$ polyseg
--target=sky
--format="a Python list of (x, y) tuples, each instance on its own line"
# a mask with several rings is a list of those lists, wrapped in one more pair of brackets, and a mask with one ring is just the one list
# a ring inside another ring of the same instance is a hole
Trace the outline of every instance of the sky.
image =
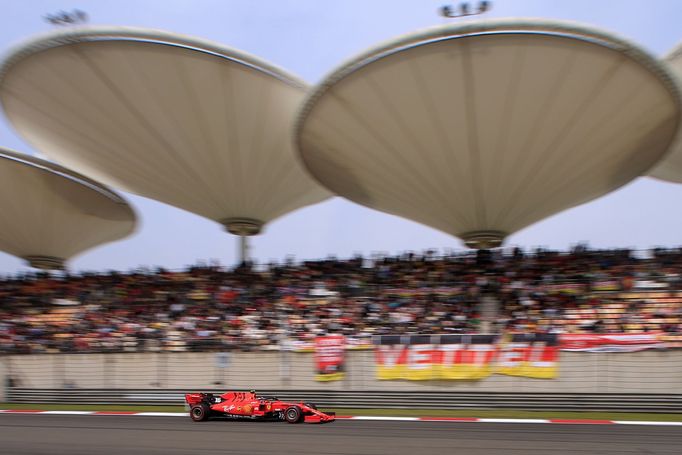
[[(0, 53), (4, 54), (12, 45), (54, 27), (42, 19), (49, 13), (79, 9), (88, 13), (91, 25), (123, 25), (161, 29), (210, 39), (253, 54), (282, 67), (314, 84), (346, 60), (382, 41), (429, 26), (450, 22), (436, 14), (440, 6), (460, 3), (441, 0), (257, 0), (0, 0)], [(441, 251), (464, 249), (461, 240), (412, 221), (365, 208), (338, 197), (294, 212), (268, 224), (263, 234), (251, 241), (251, 254), (256, 262), (282, 261), (291, 255), (297, 260), (379, 253), (391, 254), (435, 248)], [(527, 248), (541, 247), (564, 250), (582, 241), (595, 248), (626, 248), (645, 249), (657, 246), (674, 247), (682, 244), (682, 185), (641, 177), (609, 195), (538, 222), (508, 237), (506, 245)], [(140, 217), (138, 231), (128, 239), (93, 248), (68, 262), (71, 271), (131, 270), (139, 267), (183, 268), (194, 263), (213, 261), (229, 266), (238, 261), (237, 239), (225, 233), (219, 224), (174, 207), (123, 192)], [(682, 1), (676, 0), (570, 0), (492, 0), (493, 8), (485, 17), (536, 17), (573, 20), (600, 27), (635, 41), (656, 56), (663, 56), (682, 40)], [(14, 131), (4, 115), (0, 113), (0, 145), (23, 153), (36, 154)], [(30, 270), (20, 259), (0, 252), (0, 275)]]

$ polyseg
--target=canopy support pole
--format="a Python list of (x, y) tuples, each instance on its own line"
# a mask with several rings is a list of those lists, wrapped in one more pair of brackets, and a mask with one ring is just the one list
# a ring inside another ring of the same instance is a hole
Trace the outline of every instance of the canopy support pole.
[(248, 254), (249, 247), (248, 242), (248, 236), (244, 235), (238, 235), (239, 251), (239, 264), (243, 264), (249, 259)]

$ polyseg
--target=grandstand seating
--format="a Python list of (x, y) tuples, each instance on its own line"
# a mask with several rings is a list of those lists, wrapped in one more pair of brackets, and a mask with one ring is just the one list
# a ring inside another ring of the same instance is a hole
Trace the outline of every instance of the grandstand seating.
[[(284, 340), (303, 344), (324, 333), (343, 333), (353, 340), (366, 340), (375, 334), (424, 333), (473, 333), (485, 328), (523, 332), (586, 333), (682, 332), (682, 254), (678, 251), (653, 251), (642, 257), (625, 250), (611, 251), (578, 250), (566, 253), (539, 251), (529, 254), (516, 250), (505, 252), (498, 251), (482, 262), (481, 255), (465, 254), (436, 257), (432, 252), (422, 255), (407, 254), (399, 257), (333, 259), (259, 267), (243, 266), (230, 270), (204, 266), (173, 273), (165, 270), (56, 276), (33, 274), (0, 280), (0, 352), (127, 352), (143, 350), (194, 351), (229, 349), (273, 349)], [(481, 311), (484, 297), (496, 299), (498, 309)]]

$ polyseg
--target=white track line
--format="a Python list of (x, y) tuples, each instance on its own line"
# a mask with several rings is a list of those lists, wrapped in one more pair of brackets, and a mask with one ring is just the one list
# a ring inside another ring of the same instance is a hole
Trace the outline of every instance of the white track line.
[[(529, 424), (582, 425), (605, 424), (663, 426), (682, 426), (682, 421), (632, 421), (624, 420), (612, 421), (608, 420), (570, 419), (523, 419), (501, 418), (459, 418), (437, 417), (402, 417), (380, 416), (340, 416), (339, 420), (389, 421), (411, 421), (434, 422), (463, 423), (510, 423)], [(17, 410), (0, 410), (0, 414), (37, 415), (89, 415), (112, 416), (136, 416), (159, 417), (187, 417), (188, 413), (170, 412), (152, 412), (118, 413), (114, 411), (72, 411)]]
[(377, 416), (351, 416), (351, 420), (363, 420), (386, 421), (418, 421), (421, 419), (418, 417), (399, 417)]
[(88, 415), (94, 413), (91, 411), (43, 411), (39, 413), (41, 414), (60, 415)]
[(614, 424), (633, 425), (654, 425), (677, 426), (682, 426), (682, 422), (678, 422), (674, 421), (670, 422), (662, 421), (613, 421)]
[(491, 423), (529, 423), (536, 424), (553, 423), (546, 419), (524, 419), (502, 418), (479, 418), (476, 422)]

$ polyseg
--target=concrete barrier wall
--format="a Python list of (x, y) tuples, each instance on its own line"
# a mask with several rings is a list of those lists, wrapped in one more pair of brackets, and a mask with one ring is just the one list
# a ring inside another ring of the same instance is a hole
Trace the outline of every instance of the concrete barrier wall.
[(294, 390), (387, 391), (517, 392), (570, 393), (679, 393), (682, 388), (682, 350), (652, 351), (633, 353), (581, 353), (561, 352), (558, 378), (550, 380), (496, 375), (477, 381), (383, 381), (376, 380), (373, 351), (354, 351), (349, 353), (346, 364), (346, 378), (335, 382), (316, 382), (312, 354), (268, 352), (248, 353), (231, 353), (228, 368), (219, 368), (215, 353), (138, 353), (116, 354), (54, 354), (23, 356), (7, 356), (0, 359), (0, 374), (5, 385), (10, 375), (17, 386), (29, 388), (103, 388), (148, 389), (153, 388), (176, 389), (214, 389), (218, 388)]
[(6, 394), (7, 382), (8, 376), (6, 370), (6, 364), (5, 359), (0, 357), (0, 402), (6, 402)]

